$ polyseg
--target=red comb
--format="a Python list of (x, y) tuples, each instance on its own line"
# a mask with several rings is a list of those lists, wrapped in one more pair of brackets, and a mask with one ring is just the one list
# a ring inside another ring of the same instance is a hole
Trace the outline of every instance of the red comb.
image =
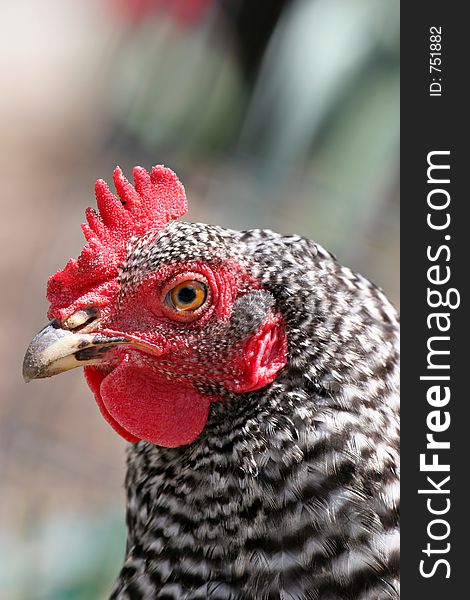
[(48, 316), (62, 318), (73, 312), (79, 300), (82, 307), (87, 300), (91, 304), (99, 306), (115, 292), (118, 268), (124, 257), (128, 240), (134, 236), (140, 236), (150, 231), (162, 230), (170, 220), (183, 216), (187, 211), (187, 202), (184, 188), (175, 173), (167, 168), (160, 165), (152, 167), (151, 174), (141, 167), (135, 167), (133, 171), (135, 187), (130, 184), (118, 166), (114, 171), (113, 178), (118, 197), (114, 195), (104, 180), (97, 180), (95, 189), (99, 214), (89, 207), (86, 212), (87, 223), (81, 225), (87, 242), (78, 259), (70, 259), (65, 268), (51, 277), (48, 282), (47, 297), (51, 304)]

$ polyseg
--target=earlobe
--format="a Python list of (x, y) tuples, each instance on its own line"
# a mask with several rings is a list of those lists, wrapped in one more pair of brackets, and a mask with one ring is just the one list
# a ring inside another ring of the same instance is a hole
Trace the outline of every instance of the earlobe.
[(274, 315), (264, 322), (260, 328), (247, 342), (240, 360), (238, 376), (225, 384), (226, 388), (237, 393), (244, 393), (260, 389), (273, 382), (279, 372), (285, 365), (287, 361), (287, 340), (283, 321), (280, 315)]

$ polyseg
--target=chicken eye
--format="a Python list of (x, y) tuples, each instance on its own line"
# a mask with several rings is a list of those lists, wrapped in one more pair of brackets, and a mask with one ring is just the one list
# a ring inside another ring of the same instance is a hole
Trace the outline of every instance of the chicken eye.
[(180, 283), (168, 292), (167, 297), (170, 304), (178, 311), (194, 311), (203, 305), (207, 296), (207, 288), (205, 284), (195, 280), (185, 281)]

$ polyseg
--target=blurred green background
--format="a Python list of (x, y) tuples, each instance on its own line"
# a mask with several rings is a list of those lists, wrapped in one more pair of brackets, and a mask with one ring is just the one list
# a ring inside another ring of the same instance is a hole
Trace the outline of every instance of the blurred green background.
[(240, 229), (262, 227), (311, 237), (336, 254), (341, 261), (381, 285), (394, 302), (398, 303), (399, 4), (374, 0), (218, 1), (99, 0), (19, 0), (1, 5), (0, 70), (2, 93), (0, 100), (1, 268), (0, 539), (0, 600), (93, 600), (106, 597), (119, 570), (124, 550), (124, 442), (103, 422), (79, 370), (25, 386), (21, 379), (22, 356), (30, 340), (46, 320), (45, 284), (48, 276), (79, 254), (83, 243), (80, 227), (86, 206), (94, 204), (93, 187), (96, 177), (109, 179), (116, 163), (130, 175), (131, 166), (163, 163), (177, 171), (186, 188), (190, 206), (188, 218)]

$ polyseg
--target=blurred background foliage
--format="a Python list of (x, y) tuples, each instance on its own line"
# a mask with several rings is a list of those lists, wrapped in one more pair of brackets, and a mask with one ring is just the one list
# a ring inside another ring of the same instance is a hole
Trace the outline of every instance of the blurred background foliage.
[(335, 253), (341, 261), (378, 283), (398, 303), (399, 4), (374, 0), (167, 0), (42, 0), (19, 0), (1, 6), (0, 71), (3, 87), (0, 103), (1, 146), (0, 151), (2, 220), (0, 261), (2, 288), (1, 335), (0, 474), (0, 600), (93, 600), (106, 597), (121, 563), (124, 547), (124, 443), (104, 424), (78, 371), (25, 387), (20, 374), (23, 353), (32, 335), (42, 326), (48, 306), (43, 295), (47, 277), (80, 251), (83, 241), (79, 226), (86, 206), (94, 204), (92, 189), (96, 177), (109, 178), (116, 163), (128, 173), (134, 165), (168, 164), (181, 176), (190, 200), (189, 218), (239, 229), (262, 227), (309, 236)]

